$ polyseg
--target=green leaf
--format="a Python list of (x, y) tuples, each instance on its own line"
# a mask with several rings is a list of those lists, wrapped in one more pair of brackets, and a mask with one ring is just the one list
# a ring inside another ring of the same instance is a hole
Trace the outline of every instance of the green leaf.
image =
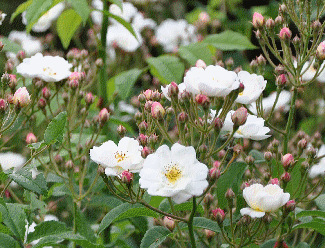
[(197, 228), (201, 228), (208, 229), (215, 232), (220, 233), (221, 231), (217, 223), (217, 222), (211, 220), (203, 217), (195, 217), (193, 220), (193, 226)]
[(80, 15), (73, 9), (68, 9), (63, 12), (60, 16), (57, 21), (57, 29), (58, 35), (64, 48), (67, 49), (74, 34), (80, 25), (82, 21), (82, 19)]
[(255, 159), (254, 163), (259, 164), (259, 163), (263, 163), (265, 162), (264, 155), (264, 154), (259, 151), (255, 150), (251, 150), (249, 153), (249, 155), (250, 155)]
[(102, 195), (96, 195), (92, 197), (90, 202), (89, 203), (90, 206), (96, 206), (107, 207), (112, 209), (121, 205), (123, 202), (119, 199), (115, 197), (101, 194)]
[(103, 14), (114, 19), (124, 26), (136, 39), (138, 39), (136, 34), (132, 26), (129, 22), (126, 21), (122, 18), (107, 11), (102, 10)]
[(175, 81), (179, 85), (182, 81), (185, 68), (184, 64), (177, 57), (168, 55), (164, 55), (156, 58), (148, 58), (147, 61), (150, 67), (150, 71), (152, 75), (156, 77), (164, 84), (169, 84), (173, 81)]
[(31, 149), (38, 150), (44, 147), (45, 146), (47, 145), (43, 142), (45, 141), (40, 141), (40, 142), (29, 144), (26, 146)]
[[(188, 201), (180, 204), (175, 204), (174, 207), (175, 211), (191, 211), (193, 208), (193, 203), (192, 201)], [(162, 201), (161, 202), (159, 206), (159, 209), (165, 212), (171, 213), (172, 212), (170, 204), (167, 198), (166, 198)], [(198, 205), (197, 208), (197, 212), (203, 214), (204, 212), (203, 207), (200, 205)]]
[(236, 196), (239, 191), (239, 188), (242, 182), (242, 177), (247, 167), (246, 163), (242, 162), (236, 162), (231, 164), (229, 169), (218, 179), (217, 184), (217, 190), (218, 206), (221, 208), (226, 208), (227, 204), (227, 199), (226, 201), (225, 195), (226, 191), (231, 187), (234, 192)]
[(44, 142), (49, 145), (50, 144), (52, 144), (57, 141), (61, 143), (64, 135), (64, 131), (67, 118), (67, 112), (61, 112), (50, 122), (44, 134)]
[(325, 194), (323, 194), (321, 195), (315, 199), (316, 204), (319, 209), (323, 211), (325, 211)]
[(65, 224), (65, 223), (60, 222), (56, 221), (52, 220), (54, 221), (45, 221), (35, 226), (35, 228), (34, 232), (29, 233), (27, 237), (27, 242), (29, 243), (33, 241), (47, 236), (56, 235), (68, 232), (69, 231)]
[(79, 15), (82, 19), (84, 25), (85, 24), (88, 18), (90, 13), (90, 9), (88, 5), (87, 0), (68, 0), (68, 1)]
[(306, 211), (302, 211), (296, 214), (296, 217), (299, 218), (305, 216), (309, 216), (320, 217), (325, 218), (325, 212), (317, 210), (304, 210)]
[(4, 37), (0, 39), (3, 44), (4, 45), (3, 50), (4, 51), (12, 52), (16, 54), (20, 51), (23, 50), (21, 46), (18, 44), (12, 41), (11, 41), (7, 38)]
[(33, 211), (37, 210), (38, 209), (41, 215), (46, 214), (47, 210), (46, 209), (47, 206), (46, 203), (38, 199), (37, 200), (37, 195), (32, 192), (25, 190), (24, 195), (25, 200), (29, 202), (30, 202), (30, 210)]
[(115, 89), (123, 100), (127, 99), (132, 91), (134, 85), (141, 74), (143, 70), (135, 69), (131, 69), (133, 70), (126, 71), (119, 74), (115, 76), (108, 81), (108, 93), (107, 91), (108, 97), (112, 92), (111, 93), (112, 86), (111, 86), (113, 83)]
[(148, 209), (144, 207), (140, 204), (135, 204), (133, 205), (129, 203), (125, 203), (115, 208), (105, 215), (105, 216), (100, 224), (99, 228), (98, 233), (101, 233), (103, 231), (114, 221), (122, 220), (128, 218), (143, 216), (157, 217), (160, 215), (158, 214), (152, 210)]
[(240, 50), (249, 50), (256, 49), (257, 47), (251, 43), (247, 37), (239, 33), (230, 30), (226, 30), (218, 34), (210, 35), (206, 37), (203, 41), (205, 43), (210, 44), (219, 49), (223, 51)]
[(0, 248), (19, 248), (20, 246), (18, 242), (13, 238), (10, 236), (3, 233), (0, 233)]
[(261, 244), (261, 248), (273, 248), (276, 242), (276, 240), (274, 239), (273, 239), (266, 241), (262, 246)]
[(123, 1), (121, 0), (108, 0), (110, 3), (115, 4), (123, 11)]
[(26, 168), (22, 168), (14, 173), (10, 174), (9, 175), (10, 178), (18, 184), (22, 186), (24, 188), (31, 191), (35, 192), (39, 194), (46, 194), (48, 188), (44, 177), (43, 173), (38, 174), (34, 180), (32, 177), (32, 172)]
[(199, 59), (203, 60), (207, 65), (209, 65), (213, 63), (213, 54), (212, 54), (208, 44), (204, 43), (193, 43), (187, 46), (181, 46), (178, 51), (179, 55), (184, 59), (191, 65), (194, 66)]
[(322, 222), (316, 221), (318, 220), (313, 220), (313, 221), (305, 223), (295, 225), (293, 228), (293, 230), (295, 230), (301, 228), (305, 228), (312, 229), (318, 232), (323, 235), (325, 235), (325, 224), (322, 220)]
[(26, 222), (26, 215), (23, 208), (23, 205), (19, 204), (6, 204), (3, 199), (4, 198), (0, 198), (0, 210), (3, 219), (2, 222), (10, 229), (17, 239), (23, 242), (25, 236), (26, 226), (25, 228)]
[(0, 182), (5, 182), (8, 178), (7, 174), (2, 171), (1, 173), (0, 171)]
[(88, 240), (94, 243), (96, 243), (96, 238), (93, 231), (90, 226), (82, 212), (78, 209), (77, 205), (74, 202), (74, 206), (76, 215), (75, 219), (76, 223), (76, 227), (77, 231), (80, 235), (84, 237)]
[(295, 165), (290, 174), (291, 175), (291, 179), (288, 183), (287, 187), (286, 188), (286, 192), (290, 193), (291, 197), (299, 197), (302, 191), (301, 189), (296, 193), (298, 187), (300, 186), (302, 178), (301, 177), (301, 173), (300, 168), (303, 161), (304, 163), (305, 159), (306, 158), (300, 158), (296, 164)]
[(166, 227), (161, 226), (157, 226), (148, 230), (145, 234), (141, 242), (140, 248), (155, 248), (159, 246), (171, 233)]
[(47, 12), (51, 7), (52, 3), (52, 0), (33, 0), (31, 4), (27, 7), (26, 12), (26, 16), (27, 22), (26, 31), (29, 33), (31, 30), (33, 26), (43, 14)]
[(22, 13), (32, 4), (33, 0), (29, 0), (19, 5), (15, 11), (11, 16), (10, 21), (10, 23), (13, 22), (13, 21), (18, 15)]
[(300, 243), (299, 243), (297, 247), (298, 248), (310, 248), (310, 245), (304, 242)]

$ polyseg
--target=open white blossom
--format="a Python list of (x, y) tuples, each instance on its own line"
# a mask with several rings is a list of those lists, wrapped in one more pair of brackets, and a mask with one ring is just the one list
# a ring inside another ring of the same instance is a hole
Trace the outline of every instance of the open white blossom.
[(99, 164), (105, 168), (105, 174), (109, 176), (116, 176), (122, 173), (123, 171), (128, 170), (133, 173), (138, 172), (142, 169), (143, 163), (143, 159), (141, 155), (142, 146), (139, 145), (138, 141), (132, 138), (127, 137), (123, 137), (117, 145), (112, 141), (110, 140), (104, 143), (99, 147), (93, 147), (90, 151), (90, 156), (91, 160)]
[[(291, 93), (288, 91), (283, 90), (280, 94), (276, 105), (275, 106), (274, 110), (278, 110), (280, 109), (284, 111), (285, 112), (287, 112), (290, 108), (289, 104), (291, 100)], [(262, 99), (263, 110), (265, 114), (266, 113), (270, 112), (276, 99), (276, 92), (272, 92), (268, 97)], [(257, 114), (256, 103), (257, 102), (253, 102), (250, 107), (249, 109), (252, 113)]]
[[(131, 3), (127, 2), (123, 2), (123, 11), (118, 5), (114, 4), (110, 5), (109, 8), (109, 12), (120, 17), (124, 19), (125, 21), (130, 22), (132, 18), (136, 15), (138, 11), (136, 7)], [(114, 24), (114, 22), (118, 22), (117, 21), (113, 19), (111, 20)]]
[[(161, 90), (163, 94), (166, 98), (167, 99), (170, 101), (171, 101), (171, 99), (169, 95), (168, 94), (168, 90), (170, 86), (170, 84), (168, 85), (164, 86), (166, 87), (161, 86)], [(178, 85), (179, 92), (178, 94), (178, 98), (180, 98), (181, 93), (185, 91), (186, 88), (185, 83), (182, 83)]]
[(11, 152), (6, 152), (8, 153), (0, 153), (0, 164), (2, 171), (5, 171), (11, 168), (17, 169), (21, 167), (26, 161), (26, 158), (19, 154)]
[[(301, 70), (301, 73), (303, 73), (301, 77), (301, 80), (306, 82), (311, 80), (315, 75), (317, 70), (315, 69), (314, 65), (314, 61), (307, 61), (303, 66)], [(318, 75), (320, 76), (316, 77), (316, 81), (320, 82), (321, 83), (325, 83), (325, 69)], [(320, 66), (320, 70), (322, 70), (324, 68), (325, 64), (324, 61)], [(294, 61), (294, 66), (297, 67), (297, 61)]]
[[(321, 158), (317, 164), (313, 165), (309, 171), (309, 174), (310, 178), (314, 178), (318, 176), (324, 176), (325, 174), (325, 157), (323, 158)], [(319, 157), (325, 155), (325, 145), (321, 145), (317, 153), (317, 157)]]
[(97, 10), (92, 11), (91, 13), (91, 17), (94, 23), (94, 24), (101, 25), (102, 23), (102, 19), (103, 15), (101, 11), (103, 10), (103, 2), (100, 0), (93, 0), (92, 3), (93, 8)]
[(236, 102), (244, 104), (248, 104), (253, 102), (257, 100), (258, 98), (262, 93), (266, 86), (267, 81), (265, 80), (264, 80), (263, 76), (254, 74), (251, 74), (246, 71), (240, 71), (238, 74), (238, 81), (244, 85), (244, 90), (240, 93), (239, 94), (236, 100)]
[[(240, 126), (233, 136), (236, 138), (245, 138), (255, 140), (262, 140), (266, 139), (272, 135), (270, 135), (266, 134), (271, 130), (269, 128), (264, 126), (264, 119), (262, 118), (256, 117), (258, 116), (248, 114), (247, 119), (244, 125)], [(231, 119), (231, 115), (236, 111), (231, 110), (227, 115), (225, 119), (224, 124), (221, 130), (223, 132), (231, 133), (233, 130), (233, 125), (234, 125)]]
[[(64, 2), (60, 2), (49, 10), (43, 15), (39, 18), (37, 22), (33, 25), (32, 30), (35, 32), (44, 32), (50, 28), (52, 24), (52, 22), (58, 18), (63, 10), (64, 10), (65, 6)], [(27, 25), (26, 12), (25, 10), (22, 15), (22, 20), (25, 25)]]
[(155, 21), (149, 18), (145, 18), (143, 14), (139, 12), (135, 14), (132, 21), (132, 25), (136, 30), (141, 31), (145, 28), (154, 29), (156, 26), (157, 25)]
[(8, 39), (21, 45), (22, 48), (25, 52), (27, 57), (31, 56), (37, 53), (42, 52), (43, 49), (42, 44), (40, 40), (23, 31), (11, 31), (9, 34)]
[(180, 45), (184, 45), (185, 46), (197, 41), (196, 32), (196, 27), (190, 24), (188, 24), (186, 20), (177, 20), (167, 19), (162, 22), (156, 29), (156, 38), (159, 44), (161, 44), (166, 52), (172, 52), (177, 50)]
[(140, 173), (140, 187), (147, 189), (148, 194), (157, 196), (170, 197), (178, 204), (186, 201), (192, 197), (201, 195), (206, 187), (208, 186), (207, 178), (208, 170), (207, 166), (196, 159), (196, 153), (194, 147), (186, 147), (177, 143), (170, 148), (165, 145), (160, 146), (155, 153), (149, 155), (144, 162), (143, 168)]
[(24, 59), (22, 63), (17, 66), (17, 73), (18, 73), (25, 77), (32, 78), (38, 78), (42, 79), (47, 82), (57, 82), (70, 76), (71, 72), (70, 70), (73, 65), (67, 62), (64, 58), (57, 56), (44, 56), (40, 53), (38, 53), (30, 58)]
[(264, 187), (260, 184), (254, 184), (245, 188), (243, 191), (243, 196), (249, 207), (241, 209), (240, 212), (243, 215), (248, 215), (253, 218), (260, 218), (264, 216), (266, 212), (274, 212), (288, 202), (290, 198), (290, 193), (284, 193), (282, 189), (276, 184), (270, 184)]

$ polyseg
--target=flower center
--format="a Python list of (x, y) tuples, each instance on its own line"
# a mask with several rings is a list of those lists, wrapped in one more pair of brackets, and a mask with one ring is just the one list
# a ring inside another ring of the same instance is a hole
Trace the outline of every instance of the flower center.
[(244, 93), (243, 91), (238, 94), (238, 95), (242, 96)]
[(49, 67), (45, 67), (44, 69), (43, 67), (43, 72), (48, 74), (50, 76), (56, 76), (57, 73), (56, 72), (52, 72), (54, 71)]
[(176, 164), (174, 165), (168, 166), (168, 167), (164, 169), (166, 169), (166, 173), (164, 173), (165, 177), (168, 179), (169, 183), (174, 184), (181, 178), (182, 174), (182, 172)]
[(127, 158), (126, 153), (118, 152), (115, 153), (115, 159), (118, 161), (116, 162), (120, 162), (126, 159)]

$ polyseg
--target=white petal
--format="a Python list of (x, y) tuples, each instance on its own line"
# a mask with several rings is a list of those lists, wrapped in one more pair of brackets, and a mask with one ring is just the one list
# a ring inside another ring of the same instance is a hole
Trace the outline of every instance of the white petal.
[(193, 197), (192, 195), (185, 193), (182, 192), (182, 193), (177, 194), (173, 196), (172, 195), (172, 200), (177, 204), (178, 204), (182, 203), (186, 201), (192, 197)]
[(260, 218), (264, 216), (265, 214), (265, 212), (255, 211), (254, 209), (250, 208), (244, 208), (240, 210), (241, 215), (248, 215), (252, 218)]

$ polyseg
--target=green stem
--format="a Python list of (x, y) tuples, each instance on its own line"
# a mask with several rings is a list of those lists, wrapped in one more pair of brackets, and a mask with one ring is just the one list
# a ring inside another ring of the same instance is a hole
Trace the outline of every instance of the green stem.
[[(180, 229), (177, 221), (175, 221), (175, 224), (178, 232), (179, 232), (181, 244), (182, 247), (185, 247), (185, 243), (184, 242), (182, 233)], [(175, 212), (174, 206), (170, 197), (168, 197), (168, 200), (171, 207), (172, 213), (174, 215), (176, 215), (176, 210)]]
[(193, 207), (187, 224), (188, 224), (189, 235), (192, 247), (192, 248), (196, 248), (196, 244), (194, 235), (193, 222), (194, 217), (197, 207), (196, 202), (196, 198), (194, 195), (193, 200)]

